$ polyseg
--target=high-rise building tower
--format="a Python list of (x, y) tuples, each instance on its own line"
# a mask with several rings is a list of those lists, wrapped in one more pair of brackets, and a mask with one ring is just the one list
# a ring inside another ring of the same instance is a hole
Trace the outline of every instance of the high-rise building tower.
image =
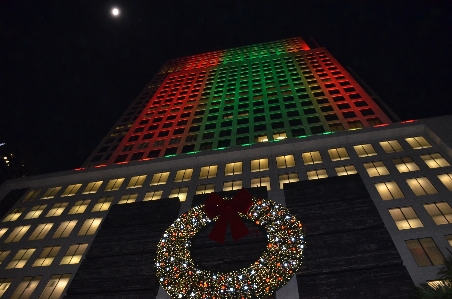
[(310, 49), (300, 37), (279, 41), (201, 54), (168, 61), (146, 87), (98, 146), (85, 163), (84, 167), (151, 159), (159, 157), (246, 145), (259, 142), (276, 141), (286, 138), (296, 138), (344, 130), (349, 130), (391, 123), (389, 118), (346, 70), (323, 48)]
[[(272, 199), (270, 205), (284, 207), (302, 223), (305, 230), (304, 260), (299, 272), (278, 290), (272, 283), (280, 278), (263, 271), (246, 285), (239, 279), (232, 285), (211, 291), (220, 294), (215, 298), (233, 298), (236, 290), (256, 284), (268, 290), (261, 299), (316, 298), (410, 298), (415, 284), (436, 279), (437, 272), (452, 248), (452, 138), (448, 129), (452, 124), (452, 116), (400, 122), (390, 118), (343, 67), (323, 48), (310, 49), (301, 38), (280, 41), (196, 55), (167, 62), (113, 127), (81, 168), (58, 173), (9, 180), (0, 186), (0, 298), (78, 299), (83, 298), (171, 298), (165, 291), (171, 287), (188, 292), (179, 294), (174, 298), (207, 298), (199, 293), (207, 283), (183, 280), (183, 285), (172, 285), (156, 277), (156, 252), (166, 229), (182, 214), (200, 206), (212, 192), (231, 198), (243, 187), (257, 199)], [(270, 244), (263, 228), (250, 221), (250, 234), (235, 243), (228, 239), (222, 246), (207, 239), (207, 227), (186, 242), (197, 268), (216, 273), (226, 273), (258, 263), (264, 267), (272, 258), (260, 258), (261, 253), (279, 246)], [(189, 277), (178, 273), (176, 267), (167, 267), (167, 271), (181, 279)], [(191, 226), (196, 217), (186, 217), (180, 228)], [(273, 230), (287, 238), (285, 228)], [(271, 267), (287, 267), (285, 261)]]

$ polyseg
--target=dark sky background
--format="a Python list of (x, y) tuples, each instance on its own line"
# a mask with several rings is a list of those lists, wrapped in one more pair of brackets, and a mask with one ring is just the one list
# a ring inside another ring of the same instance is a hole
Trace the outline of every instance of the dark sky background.
[[(0, 142), (15, 143), (33, 153), (39, 174), (79, 167), (114, 123), (166, 60), (205, 52), (299, 36), (307, 40), (312, 37), (322, 46), (327, 48), (344, 66), (350, 66), (388, 105), (403, 120), (451, 114), (452, 64), (452, 1), (242, 1), (238, 0), (222, 1), (171, 1), (129, 0), (125, 1), (61, 0), (34, 1), (0, 0)], [(113, 18), (109, 12), (114, 5), (121, 9), (120, 18)]]

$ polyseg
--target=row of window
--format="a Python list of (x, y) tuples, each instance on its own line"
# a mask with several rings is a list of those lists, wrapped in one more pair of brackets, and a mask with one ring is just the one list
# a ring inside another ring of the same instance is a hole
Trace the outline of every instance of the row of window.
[[(83, 224), (79, 230), (76, 236), (86, 236), (95, 234), (99, 226), (102, 221), (102, 218), (91, 218), (85, 220)], [(53, 234), (51, 238), (65, 238), (69, 236), (77, 224), (79, 220), (70, 220), (68, 221), (63, 221), (58, 227)], [(42, 223), (37, 225), (35, 229), (27, 239), (31, 241), (44, 239), (46, 236), (54, 226), (54, 223)], [(12, 243), (19, 242), (30, 229), (32, 225), (24, 225), (13, 228), (11, 232), (4, 241), (4, 243)], [(0, 239), (10, 229), (8, 228), (0, 228)]]
[[(59, 299), (62, 295), (71, 277), (71, 274), (54, 274), (47, 283), (44, 289), (38, 299)], [(26, 299), (30, 298), (37, 287), (40, 283), (43, 276), (25, 276), (22, 280), (17, 287), (14, 292), (10, 297), (10, 299)], [(4, 295), (12, 283), (14, 279), (12, 278), (0, 278), (0, 297)]]
[[(84, 253), (88, 246), (86, 242), (85, 244), (74, 244), (70, 246), (60, 261), (59, 265), (65, 265), (76, 264), (80, 263)], [(32, 265), (32, 267), (37, 267), (50, 266), (53, 262), (55, 258), (60, 251), (63, 246), (48, 246), (43, 249)], [(36, 248), (25, 248), (19, 250), (16, 254), (6, 266), (5, 269), (23, 268), (36, 250)], [(0, 264), (2, 264), (12, 251), (9, 250), (0, 251)]]
[[(408, 206), (409, 207), (401, 207), (393, 208), (389, 209), (389, 212), (399, 230), (403, 230), (408, 229), (424, 227), (422, 222), (417, 215), (413, 208)], [(448, 224), (452, 223), (452, 209), (450, 205), (446, 202), (438, 202), (434, 203), (429, 203), (423, 205), (426, 210), (433, 220), (436, 225), (441, 225)]]

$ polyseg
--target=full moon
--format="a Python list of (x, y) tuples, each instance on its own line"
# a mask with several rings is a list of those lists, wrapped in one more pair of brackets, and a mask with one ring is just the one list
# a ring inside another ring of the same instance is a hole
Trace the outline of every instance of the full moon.
[(118, 16), (120, 11), (119, 10), (118, 8), (113, 8), (111, 11), (112, 15), (114, 16)]

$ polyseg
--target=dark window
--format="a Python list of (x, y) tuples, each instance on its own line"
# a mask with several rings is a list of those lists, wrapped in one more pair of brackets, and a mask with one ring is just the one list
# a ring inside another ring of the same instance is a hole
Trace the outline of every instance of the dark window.
[(197, 141), (197, 139), (198, 135), (194, 134), (196, 135), (191, 135), (187, 136), (185, 141), (188, 142), (192, 142)]
[(231, 134), (231, 130), (222, 130), (221, 132), (220, 130), (219, 136), (222, 137), (230, 136)]
[(271, 125), (273, 129), (285, 128), (284, 127), (284, 122), (273, 122)]
[(154, 130), (158, 129), (158, 125), (153, 125), (149, 127), (148, 126), (148, 131)]
[(227, 127), (232, 126), (232, 121), (225, 121), (221, 123), (221, 127)]
[(370, 109), (366, 109), (360, 110), (360, 111), (363, 116), (366, 116), (375, 114), (375, 113), (372, 109), (368, 108)]
[(103, 155), (98, 155), (94, 157), (91, 161), (92, 162), (97, 162), (101, 160), (102, 156)]
[(273, 120), (276, 119), (280, 119), (282, 118), (282, 114), (280, 113), (273, 113), (275, 114), (270, 114), (270, 118)]
[(218, 116), (219, 115), (211, 115), (207, 117), (207, 121), (213, 121), (217, 120)]
[(255, 125), (254, 127), (254, 131), (262, 131), (266, 130), (266, 124), (258, 124), (260, 125)]
[(303, 99), (308, 99), (309, 97), (309, 95), (307, 94), (299, 94), (298, 97), (300, 100)]
[(324, 126), (313, 126), (315, 127), (310, 127), (311, 133), (313, 134), (317, 134), (324, 133), (325, 131), (323, 127)]
[(306, 134), (305, 130), (301, 128), (299, 128), (291, 130), (293, 138), (294, 137), (305, 136)]
[(165, 152), (164, 156), (173, 155), (175, 155), (177, 152), (178, 147), (177, 149), (177, 147), (173, 147), (171, 148), (167, 148)]
[(339, 119), (337, 115), (335, 114), (327, 114), (329, 115), (324, 115), (325, 119), (328, 121), (332, 121), (337, 120)]
[(285, 108), (287, 109), (291, 109), (296, 108), (296, 104), (294, 103), (288, 103), (290, 104), (285, 104)]
[(173, 135), (183, 134), (182, 133), (184, 132), (184, 128), (179, 128), (173, 131)]
[(308, 117), (307, 120), (308, 124), (311, 124), (320, 122), (320, 118), (316, 116), (312, 117)]
[[(108, 150), (109, 146), (104, 146), (103, 148), (102, 146), (98, 152), (99, 153), (104, 153)], [(132, 136), (135, 137), (140, 137), (138, 136)], [(132, 141), (136, 141), (138, 138), (135, 140)]]
[(189, 132), (196, 132), (200, 130), (200, 126), (192, 126), (191, 128), (190, 126)]
[(189, 112), (181, 114), (181, 116), (179, 117), (184, 118), (189, 117), (191, 113)]
[(200, 148), (200, 150), (209, 150), (213, 148), (213, 144), (212, 142), (209, 142), (205, 143), (201, 143)]
[(265, 115), (262, 115), (254, 117), (254, 122), (258, 122), (265, 121)]
[(312, 106), (313, 105), (311, 101), (303, 101), (299, 103), (301, 104), (300, 105), (303, 107)]
[(114, 140), (114, 138), (110, 138), (106, 140), (105, 143), (106, 144), (112, 143)]
[(325, 92), (319, 91), (318, 92), (314, 92), (313, 95), (314, 97), (318, 97), (326, 95), (323, 93)]
[(224, 139), (226, 140), (219, 140), (218, 142), (218, 146), (219, 148), (226, 147), (230, 146), (230, 140), (228, 139)]
[(255, 108), (254, 110), (253, 108), (253, 113), (256, 114), (260, 114), (265, 112), (264, 108)]
[(360, 94), (356, 93), (358, 94), (353, 94), (349, 95), (349, 98), (352, 99), (357, 99), (362, 98)]
[(304, 109), (303, 111), (305, 115), (314, 114), (316, 114), (317, 113), (315, 108), (307, 108), (309, 109)]
[(131, 158), (130, 160), (132, 161), (139, 160), (143, 157), (144, 153), (145, 152), (137, 152), (139, 153), (134, 153)]
[(168, 128), (172, 126), (174, 124), (171, 122), (169, 123), (167, 123), (163, 124), (162, 128)]
[(330, 130), (333, 131), (340, 131), (345, 130), (344, 126), (340, 123), (332, 123), (334, 124), (329, 124)]
[(197, 123), (201, 123), (203, 119), (204, 118), (197, 118), (193, 119), (191, 123), (193, 124)]
[(114, 163), (118, 163), (125, 162), (127, 158), (128, 155), (126, 154), (122, 154), (124, 155), (118, 155), (114, 162)]
[(347, 103), (342, 103), (344, 104), (338, 104), (337, 107), (341, 110), (345, 109), (349, 109), (350, 107), (351, 106)]
[(154, 133), (148, 133), (143, 136), (143, 140), (150, 139), (154, 136)]
[(160, 131), (158, 135), (158, 137), (163, 137), (168, 136), (170, 131)]
[(357, 91), (352, 87), (348, 87), (343, 89), (345, 90), (343, 91), (350, 92)]
[(192, 145), (185, 145), (182, 149), (181, 153), (185, 153), (192, 152), (195, 150), (195, 144), (190, 144)]
[(214, 132), (206, 132), (208, 133), (204, 133), (202, 138), (203, 140), (207, 139), (211, 139), (214, 138)]
[(139, 133), (144, 131), (144, 127), (139, 127), (141, 128), (136, 128), (134, 131), (134, 133)]
[(345, 118), (351, 118), (356, 117), (356, 116), (355, 112), (351, 111), (347, 111), (349, 112), (344, 112), (342, 113), (344, 117)]
[(236, 145), (241, 145), (250, 143), (249, 142), (249, 137), (247, 136), (245, 137), (240, 137), (236, 138)]
[(249, 128), (247, 127), (242, 127), (237, 129), (237, 134), (244, 134), (249, 133)]
[(336, 102), (345, 101), (345, 98), (342, 96), (335, 96), (337, 97), (333, 97), (333, 101)]
[(322, 112), (327, 112), (332, 111), (334, 110), (332, 106), (324, 106), (320, 107), (320, 108)]
[(288, 117), (297, 117), (299, 116), (299, 112), (295, 110), (296, 111), (288, 111), (287, 113)]
[(368, 105), (365, 101), (357, 101), (353, 103), (355, 104), (354, 105), (357, 107), (369, 106)]
[(293, 120), (289, 120), (290, 127), (291, 126), (298, 126), (303, 124), (301, 120), (299, 119), (291, 119)]
[(216, 125), (216, 123), (209, 123), (211, 124), (206, 124), (205, 126), (205, 130), (210, 130), (215, 129)]
[(141, 120), (139, 124), (140, 125), (144, 125), (148, 123), (150, 121), (148, 120)]
[(162, 121), (164, 119), (161, 117), (156, 117), (158, 118), (154, 118), (153, 123), (157, 123)]

